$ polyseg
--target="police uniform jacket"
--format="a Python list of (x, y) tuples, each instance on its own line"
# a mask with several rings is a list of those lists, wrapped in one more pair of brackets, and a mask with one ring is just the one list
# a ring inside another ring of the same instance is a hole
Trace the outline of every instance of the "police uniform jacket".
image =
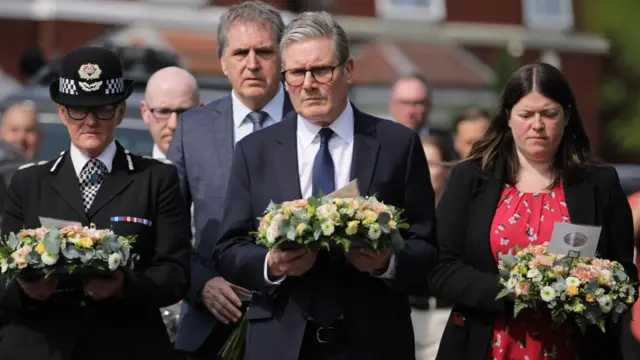
[(158, 308), (178, 302), (185, 295), (189, 284), (189, 258), (190, 248), (187, 213), (180, 193), (178, 176), (174, 166), (161, 161), (132, 155), (115, 141), (103, 154), (110, 150), (113, 157), (111, 169), (104, 179), (88, 212), (84, 211), (77, 172), (74, 166), (73, 148), (54, 160), (24, 168), (16, 172), (9, 188), (8, 203), (2, 226), (2, 234), (41, 226), (39, 216), (79, 222), (86, 226), (92, 223), (98, 228), (110, 228), (118, 235), (138, 235), (132, 251), (141, 257), (136, 264), (133, 276), (125, 275), (124, 290), (121, 296), (103, 301), (95, 301), (84, 295), (80, 278), (60, 278), (56, 292), (47, 301), (36, 301), (28, 297), (16, 281), (1, 289), (0, 306), (10, 317), (0, 349), (0, 359), (25, 360), (37, 360), (171, 359), (171, 345)]

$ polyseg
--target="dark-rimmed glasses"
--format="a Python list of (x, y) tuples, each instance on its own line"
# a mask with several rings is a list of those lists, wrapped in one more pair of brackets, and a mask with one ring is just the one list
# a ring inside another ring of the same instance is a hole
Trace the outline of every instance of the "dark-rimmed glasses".
[(184, 112), (191, 109), (192, 108), (180, 108), (176, 109), (164, 108), (149, 108), (149, 109), (155, 119), (160, 120), (165, 120), (169, 118), (175, 112), (177, 116), (179, 116)]
[(92, 106), (65, 106), (67, 113), (71, 119), (76, 120), (84, 120), (91, 112), (98, 120), (111, 120), (115, 114), (116, 111), (119, 105), (117, 104), (110, 104), (112, 105)]
[(308, 69), (302, 68), (285, 70), (282, 73), (287, 84), (291, 86), (298, 86), (304, 83), (305, 78), (307, 72), (310, 72), (314, 80), (319, 83), (327, 83), (332, 81), (334, 72), (335, 69), (343, 65), (343, 63), (332, 66), (315, 66)]

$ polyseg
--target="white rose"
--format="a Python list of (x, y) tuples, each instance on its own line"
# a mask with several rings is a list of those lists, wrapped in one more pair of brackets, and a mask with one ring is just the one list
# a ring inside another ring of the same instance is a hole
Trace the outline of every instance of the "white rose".
[(575, 286), (575, 287), (579, 286), (581, 282), (578, 278), (570, 276), (566, 278), (566, 282), (567, 286)]
[(542, 300), (546, 302), (550, 302), (550, 301), (554, 300), (556, 294), (555, 289), (554, 289), (550, 286), (546, 286), (541, 289), (540, 294)]
[(120, 254), (118, 253), (114, 253), (110, 255), (108, 260), (109, 268), (111, 271), (115, 271), (120, 266), (121, 262), (122, 259)]
[(44, 252), (41, 256), (41, 258), (42, 262), (46, 265), (54, 265), (57, 263), (59, 256), (57, 255), (51, 254), (47, 252)]

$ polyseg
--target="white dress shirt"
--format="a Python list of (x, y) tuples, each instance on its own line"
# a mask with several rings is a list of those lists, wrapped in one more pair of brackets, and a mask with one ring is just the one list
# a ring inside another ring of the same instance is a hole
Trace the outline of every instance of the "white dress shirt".
[[(335, 132), (328, 144), (329, 150), (334, 163), (335, 189), (339, 189), (347, 185), (350, 181), (350, 175), (353, 155), (354, 133), (354, 121), (353, 108), (348, 100), (345, 110), (341, 114), (329, 127)], [(300, 180), (301, 192), (304, 199), (312, 196), (312, 175), (313, 165), (316, 155), (320, 148), (320, 138), (319, 133), (322, 127), (315, 125), (298, 114), (297, 121), (297, 146), (298, 168)], [(391, 279), (395, 276), (395, 256), (392, 254), (388, 268), (384, 273), (376, 277)], [(279, 285), (285, 278), (285, 276), (271, 281), (268, 276), (268, 254), (264, 264), (264, 278), (269, 285)]]
[(166, 154), (162, 152), (162, 151), (157, 144), (154, 143), (153, 149), (152, 152), (152, 157), (155, 159), (166, 159)]
[[(71, 160), (75, 170), (76, 174), (79, 178), (82, 170), (86, 164), (91, 158), (83, 153), (72, 143), (70, 147), (70, 154)], [(109, 173), (112, 171), (113, 161), (117, 150), (115, 140), (113, 140), (97, 158), (99, 160), (104, 163)]]
[[(231, 94), (232, 102), (232, 109), (234, 128), (234, 144), (236, 143), (253, 131), (253, 123), (246, 116), (253, 111), (243, 104), (238, 98), (233, 90)], [(283, 116), (283, 108), (285, 96), (283, 87), (281, 86), (276, 94), (261, 110), (267, 113), (268, 115), (263, 124), (263, 128), (280, 121)]]

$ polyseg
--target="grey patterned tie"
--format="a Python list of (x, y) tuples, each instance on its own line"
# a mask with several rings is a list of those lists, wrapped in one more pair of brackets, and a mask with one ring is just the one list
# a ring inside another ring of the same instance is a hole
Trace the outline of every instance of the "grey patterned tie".
[(248, 118), (253, 124), (253, 130), (254, 132), (263, 128), (263, 125), (268, 116), (267, 112), (262, 111), (258, 111), (260, 112), (252, 112), (248, 114), (246, 118)]
[(106, 165), (99, 160), (94, 158), (92, 158), (86, 163), (81, 172), (79, 178), (80, 186), (85, 212), (89, 210), (94, 199), (102, 182), (104, 175), (108, 173)]

